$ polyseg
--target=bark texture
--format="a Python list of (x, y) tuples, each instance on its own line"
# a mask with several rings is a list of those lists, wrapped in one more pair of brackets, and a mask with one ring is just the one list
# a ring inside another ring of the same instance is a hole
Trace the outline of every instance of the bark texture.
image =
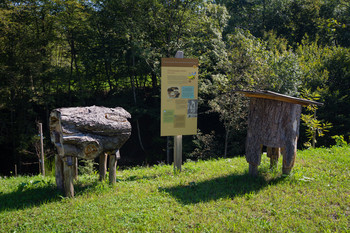
[(60, 156), (65, 157), (68, 155), (86, 159), (94, 159), (102, 153), (112, 154), (117, 152), (126, 141), (127, 141), (131, 134), (131, 126), (127, 119), (131, 117), (129, 113), (122, 108), (110, 108), (94, 106), (89, 107), (63, 108), (52, 110), (50, 117), (50, 122), (51, 140), (55, 145)]
[[(301, 105), (275, 100), (256, 98), (251, 98), (248, 120), (248, 131), (246, 145), (246, 161), (254, 167), (256, 167), (261, 164), (262, 145), (273, 148), (282, 148), (283, 162), (283, 170), (285, 173), (289, 173), (294, 164), (296, 153), (297, 143), (297, 139), (299, 135), (299, 129), (301, 109)], [(272, 159), (274, 160), (278, 159), (278, 152), (276, 151)]]
[(106, 167), (107, 155), (110, 155), (111, 164), (110, 165), (110, 172), (114, 175), (110, 176), (110, 183), (115, 183), (117, 159), (120, 158), (119, 150), (131, 135), (131, 124), (126, 120), (132, 116), (122, 108), (111, 108), (92, 106), (90, 107), (62, 108), (53, 110), (50, 115), (50, 126), (51, 140), (57, 149), (58, 153), (55, 160), (56, 166), (56, 182), (58, 188), (65, 191), (66, 196), (73, 198), (74, 194), (73, 179), (77, 178), (76, 173), (76, 165), (77, 157), (85, 159), (94, 159), (100, 155), (100, 170), (101, 174), (100, 179), (104, 179), (106, 172)]

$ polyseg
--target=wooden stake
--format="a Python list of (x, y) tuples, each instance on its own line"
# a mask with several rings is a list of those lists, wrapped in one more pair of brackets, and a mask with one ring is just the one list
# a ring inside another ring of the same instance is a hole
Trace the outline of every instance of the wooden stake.
[(72, 157), (66, 157), (64, 162), (63, 165), (63, 170), (64, 176), (63, 174), (64, 180), (64, 188), (66, 197), (74, 197), (74, 192), (73, 179), (74, 169)]
[(278, 164), (278, 160), (280, 155), (280, 148), (267, 147), (267, 157), (271, 158), (270, 159), (270, 169), (274, 168), (276, 169)]
[(59, 155), (56, 155), (55, 158), (55, 175), (57, 188), (62, 191), (64, 191), (64, 187), (63, 183), (64, 178), (63, 173), (63, 161)]
[(117, 154), (110, 155), (109, 162), (109, 183), (113, 185), (115, 185), (116, 181), (116, 171), (117, 161), (117, 157), (120, 157), (119, 152), (120, 154), (119, 150), (115, 153)]
[(178, 135), (174, 137), (174, 171), (177, 172), (181, 172), (182, 158), (182, 135)]
[(107, 169), (107, 158), (108, 154), (106, 153), (101, 153), (99, 157), (99, 174), (100, 178), (99, 179), (100, 181), (105, 180), (106, 173)]
[(77, 157), (73, 157), (73, 167), (74, 165), (73, 172), (74, 170), (73, 176), (74, 180), (78, 180), (78, 159)]
[(40, 152), (41, 156), (40, 157), (41, 169), (41, 173), (44, 177), (45, 175), (45, 169), (44, 152), (43, 137), (42, 124), (43, 123), (38, 123), (39, 127), (40, 141)]

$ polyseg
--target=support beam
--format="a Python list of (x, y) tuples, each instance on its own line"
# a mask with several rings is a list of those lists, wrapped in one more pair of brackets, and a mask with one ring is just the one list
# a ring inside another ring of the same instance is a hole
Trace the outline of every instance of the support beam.
[(99, 157), (99, 180), (101, 181), (105, 180), (107, 168), (107, 160), (108, 154), (106, 153), (101, 153)]
[(181, 172), (182, 160), (182, 135), (176, 135), (178, 136), (174, 136), (174, 171), (177, 172)]
[(119, 152), (120, 154), (119, 150), (114, 154), (109, 156), (109, 182), (111, 185), (115, 185), (116, 183), (116, 174), (117, 160), (117, 156), (118, 158), (120, 157)]
[(72, 157), (67, 157), (64, 159), (63, 166), (64, 180), (64, 184), (65, 196), (68, 197), (74, 197), (74, 191), (73, 180), (74, 170), (73, 161)]
[(267, 147), (267, 157), (271, 158), (270, 159), (270, 169), (276, 169), (278, 164), (278, 160), (280, 155), (280, 148)]
[(63, 179), (64, 181), (63, 170), (63, 162), (62, 158), (58, 155), (56, 155), (55, 158), (55, 172), (56, 184), (58, 189), (63, 192), (64, 190)]

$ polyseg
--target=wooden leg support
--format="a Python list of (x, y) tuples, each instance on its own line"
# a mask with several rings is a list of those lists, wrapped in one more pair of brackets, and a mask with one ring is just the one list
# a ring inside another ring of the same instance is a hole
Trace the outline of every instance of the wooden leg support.
[(272, 169), (276, 169), (278, 164), (278, 160), (280, 155), (280, 148), (277, 148), (267, 147), (267, 155), (270, 159), (270, 168)]
[(258, 166), (251, 164), (249, 164), (249, 174), (252, 176), (257, 176), (258, 174)]
[(108, 154), (106, 153), (102, 153), (101, 155), (100, 153), (99, 162), (99, 175), (100, 175), (99, 179), (100, 181), (105, 180), (107, 168), (107, 158)]
[(63, 166), (64, 178), (64, 184), (65, 196), (68, 197), (74, 197), (74, 188), (73, 183), (74, 177), (74, 170), (73, 161), (72, 157), (66, 157), (64, 160)]
[(115, 153), (117, 154), (110, 155), (109, 162), (109, 183), (113, 185), (115, 185), (116, 181), (116, 174), (117, 160), (117, 156), (118, 158), (121, 157), (117, 155), (119, 155), (119, 150)]
[(73, 173), (74, 180), (78, 180), (78, 158), (77, 157), (73, 157), (73, 161), (74, 171), (74, 175)]
[(55, 174), (56, 184), (58, 189), (63, 192), (64, 190), (63, 179), (64, 181), (63, 170), (63, 162), (62, 158), (58, 155), (56, 155), (55, 158)]

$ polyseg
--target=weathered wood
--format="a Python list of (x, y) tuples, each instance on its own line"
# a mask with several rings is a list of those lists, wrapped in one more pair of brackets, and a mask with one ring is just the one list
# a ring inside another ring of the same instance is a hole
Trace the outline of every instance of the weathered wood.
[(283, 170), (287, 172), (289, 170), (293, 167), (296, 154), (297, 139), (299, 134), (299, 130), (301, 107), (299, 104), (295, 104), (274, 100), (258, 98), (251, 98), (248, 120), (248, 130), (246, 146), (246, 159), (249, 164), (256, 166), (260, 165), (261, 159), (261, 146), (264, 145), (268, 147), (279, 148), (285, 148), (282, 152), (283, 156)]
[(63, 166), (63, 162), (62, 158), (58, 155), (56, 155), (55, 158), (55, 177), (57, 188), (62, 191), (64, 191), (64, 185)]
[(73, 176), (74, 180), (78, 180), (78, 159), (77, 157), (73, 157), (73, 167), (74, 165), (73, 172)]
[(65, 196), (68, 197), (74, 197), (74, 188), (73, 183), (74, 177), (74, 169), (72, 157), (67, 157), (64, 159), (63, 166), (63, 170), (64, 184)]
[(320, 106), (324, 104), (322, 103), (310, 100), (303, 99), (295, 97), (285, 95), (270, 91), (261, 90), (259, 91), (253, 91), (239, 90), (235, 90), (235, 92), (244, 94), (245, 96), (254, 98), (269, 99), (274, 100), (291, 103), (293, 104), (297, 104), (305, 106), (308, 105), (318, 105)]
[(177, 172), (181, 172), (182, 160), (182, 135), (176, 135), (178, 136), (174, 136), (174, 171)]
[(258, 166), (253, 164), (249, 164), (249, 174), (252, 176), (257, 176), (258, 174)]
[[(131, 132), (131, 125), (127, 119), (131, 117), (129, 113), (122, 108), (111, 108), (93, 106), (89, 107), (63, 108), (53, 110), (50, 115), (50, 124), (51, 140), (57, 149), (58, 153), (56, 161), (57, 172), (56, 173), (56, 181), (58, 189), (64, 189), (66, 196), (73, 197), (74, 195), (73, 179), (77, 178), (77, 157), (85, 159), (95, 159), (98, 155), (105, 154), (114, 154), (111, 158), (110, 171), (112, 174), (111, 182), (115, 184), (116, 176), (116, 162), (119, 157), (119, 150), (130, 136)], [(104, 178), (106, 173), (106, 158), (101, 158), (103, 164), (101, 169), (102, 173), (100, 179)]]
[(128, 112), (121, 108), (110, 108), (93, 106), (91, 107), (63, 108), (52, 111), (50, 117), (50, 123), (51, 139), (62, 157), (69, 155), (75, 156), (86, 159), (94, 159), (103, 152), (108, 151), (113, 153), (123, 145), (130, 136), (131, 132), (131, 126), (127, 119), (131, 117)]
[(109, 155), (109, 183), (113, 185), (115, 185), (116, 181), (116, 174), (117, 160), (120, 156), (119, 152), (118, 150), (116, 154), (113, 154)]
[(271, 158), (270, 159), (270, 168), (277, 168), (279, 156), (280, 156), (280, 148), (267, 147), (267, 157)]
[(106, 153), (101, 153), (99, 159), (99, 179), (100, 181), (105, 180), (106, 173), (107, 169), (107, 158), (108, 154)]
[(43, 136), (42, 123), (38, 123), (39, 128), (40, 142), (40, 161), (41, 173), (44, 177), (45, 175), (45, 166), (44, 149)]

